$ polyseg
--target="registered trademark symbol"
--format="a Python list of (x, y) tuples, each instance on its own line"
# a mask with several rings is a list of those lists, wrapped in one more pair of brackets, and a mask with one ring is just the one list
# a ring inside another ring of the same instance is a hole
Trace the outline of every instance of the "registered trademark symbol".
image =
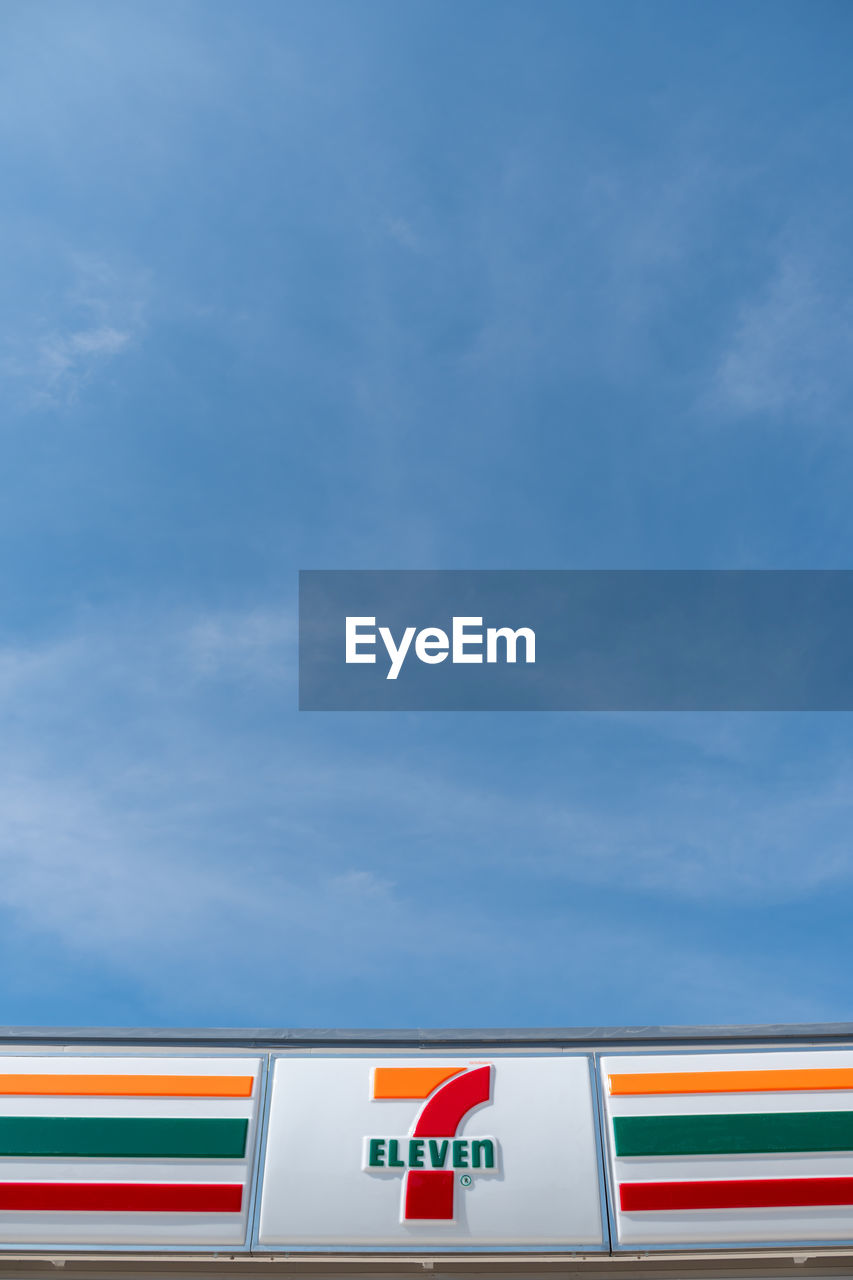
[(471, 1176), (467, 1174), (463, 1174), (460, 1178), (460, 1184), (464, 1187), (469, 1187), (472, 1182)]

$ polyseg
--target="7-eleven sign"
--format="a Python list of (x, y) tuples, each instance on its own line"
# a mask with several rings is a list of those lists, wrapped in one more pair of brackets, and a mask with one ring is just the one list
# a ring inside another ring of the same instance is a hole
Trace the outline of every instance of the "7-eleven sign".
[(475, 1176), (499, 1171), (499, 1148), (494, 1136), (459, 1136), (459, 1128), (473, 1111), (491, 1102), (494, 1071), (492, 1064), (470, 1064), (466, 1066), (375, 1067), (371, 1073), (371, 1097), (374, 1101), (409, 1100), (423, 1103), (415, 1111), (409, 1132), (404, 1135), (365, 1137), (363, 1147), (363, 1169), (372, 1174), (399, 1172), (403, 1177), (401, 1221), (454, 1221), (455, 1187), (470, 1187)]

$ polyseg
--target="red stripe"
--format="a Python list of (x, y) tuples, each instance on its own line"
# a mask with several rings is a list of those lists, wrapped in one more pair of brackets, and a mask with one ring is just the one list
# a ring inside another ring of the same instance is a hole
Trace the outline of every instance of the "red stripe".
[(410, 1170), (407, 1175), (404, 1216), (405, 1220), (453, 1220), (454, 1176), (452, 1171)]
[(489, 1101), (491, 1090), (491, 1066), (482, 1066), (454, 1077), (434, 1093), (421, 1112), (414, 1129), (414, 1137), (448, 1137), (456, 1134), (459, 1125), (466, 1114), (476, 1106)]
[(222, 1183), (123, 1183), (1, 1182), (0, 1187), (0, 1211), (122, 1212), (169, 1212), (236, 1213), (242, 1209), (242, 1185)]
[(853, 1205), (853, 1177), (814, 1177), (810, 1178), (787, 1178), (667, 1182), (640, 1182), (620, 1184), (620, 1202), (622, 1211), (687, 1210)]

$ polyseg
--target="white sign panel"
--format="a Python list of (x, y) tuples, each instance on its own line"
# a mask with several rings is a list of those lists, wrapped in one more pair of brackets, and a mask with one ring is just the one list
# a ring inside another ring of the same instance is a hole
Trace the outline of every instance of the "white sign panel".
[(246, 1247), (263, 1062), (257, 1057), (72, 1055), (46, 1052), (37, 1056), (0, 1055), (0, 1247), (47, 1248), (217, 1249)]
[(780, 1245), (793, 1242), (853, 1242), (853, 1050), (824, 1050), (607, 1056), (600, 1063), (616, 1247), (647, 1248), (688, 1245), (718, 1247), (729, 1244)]
[(426, 1056), (393, 1058), (288, 1056), (275, 1059), (256, 1246), (259, 1250), (391, 1248), (400, 1251), (465, 1247), (593, 1251), (604, 1248), (598, 1148), (589, 1058), (564, 1056), (469, 1058)]

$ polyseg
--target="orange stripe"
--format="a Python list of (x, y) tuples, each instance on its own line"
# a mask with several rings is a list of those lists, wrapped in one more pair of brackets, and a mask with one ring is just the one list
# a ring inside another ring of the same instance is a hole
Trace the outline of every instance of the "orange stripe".
[(252, 1096), (253, 1076), (185, 1075), (77, 1074), (72, 1073), (56, 1074), (7, 1074), (0, 1072), (0, 1096), (80, 1096), (123, 1097), (198, 1097), (247, 1098)]
[(611, 1096), (636, 1095), (703, 1094), (853, 1089), (853, 1068), (805, 1068), (798, 1069), (742, 1070), (694, 1072), (624, 1074), (611, 1074), (609, 1078)]
[(374, 1069), (373, 1094), (374, 1099), (424, 1099), (440, 1085), (452, 1077), (463, 1072), (466, 1068), (428, 1067), (404, 1068), (400, 1067), (378, 1067)]

